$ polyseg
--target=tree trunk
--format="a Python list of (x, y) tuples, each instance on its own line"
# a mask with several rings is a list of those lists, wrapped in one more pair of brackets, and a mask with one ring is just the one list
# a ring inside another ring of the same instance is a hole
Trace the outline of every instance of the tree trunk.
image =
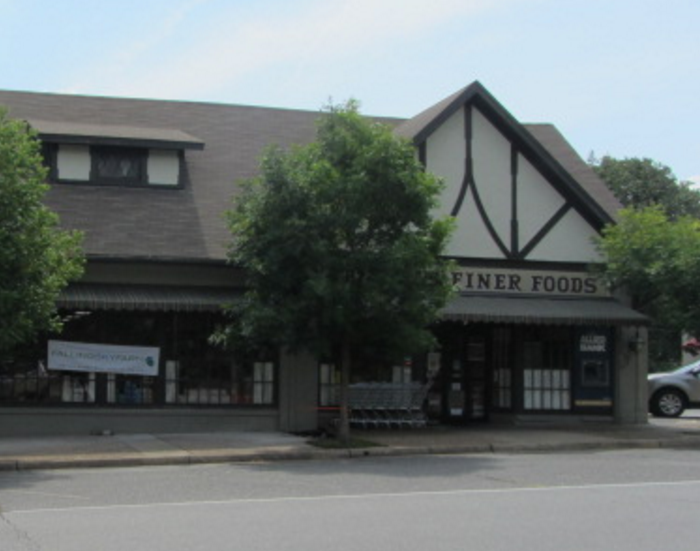
[(340, 369), (341, 378), (340, 385), (340, 417), (338, 429), (338, 439), (342, 442), (348, 442), (350, 437), (349, 412), (349, 388), (351, 361), (350, 345), (347, 340), (342, 343)]

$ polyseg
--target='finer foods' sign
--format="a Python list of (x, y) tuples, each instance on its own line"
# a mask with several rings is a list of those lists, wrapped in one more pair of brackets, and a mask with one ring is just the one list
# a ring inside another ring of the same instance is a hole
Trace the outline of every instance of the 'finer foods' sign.
[(610, 296), (607, 288), (593, 275), (583, 272), (560, 272), (525, 270), (491, 269), (481, 268), (461, 268), (452, 273), (453, 283), (460, 292), (479, 292), (517, 294), (538, 294), (566, 296), (588, 296), (595, 297)]
[(48, 345), (48, 369), (88, 372), (112, 373), (149, 376), (157, 375), (159, 360), (159, 348), (150, 347), (120, 346), (49, 340)]

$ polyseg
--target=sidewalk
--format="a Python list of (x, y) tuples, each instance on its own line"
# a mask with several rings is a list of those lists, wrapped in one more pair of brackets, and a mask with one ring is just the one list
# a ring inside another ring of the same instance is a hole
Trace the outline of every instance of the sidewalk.
[(18, 438), (0, 439), (0, 470), (18, 470), (161, 465), (182, 465), (202, 463), (338, 458), (397, 455), (465, 453), (533, 453), (638, 448), (700, 448), (700, 417), (669, 420), (653, 420), (647, 425), (625, 427), (608, 424), (580, 424), (565, 427), (548, 425), (520, 426), (489, 425), (464, 427), (434, 427), (416, 430), (370, 431), (357, 431), (354, 436), (376, 443), (377, 447), (336, 450), (321, 449), (308, 443), (308, 438), (280, 433), (237, 432), (231, 433), (175, 434), (135, 434), (131, 435)]

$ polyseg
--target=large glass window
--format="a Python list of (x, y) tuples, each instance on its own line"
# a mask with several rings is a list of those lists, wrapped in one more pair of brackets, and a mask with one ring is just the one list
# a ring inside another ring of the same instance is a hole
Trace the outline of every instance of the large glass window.
[(151, 404), (155, 403), (156, 389), (156, 377), (149, 377), (128, 375), (112, 374), (107, 374), (107, 403), (113, 404), (130, 405), (136, 405)]
[(323, 407), (336, 406), (340, 403), (340, 395), (341, 375), (340, 370), (334, 363), (321, 363), (319, 367), (319, 406)]
[(549, 327), (545, 328), (526, 328), (522, 345), (523, 383), (523, 406), (525, 410), (571, 410), (571, 370), (573, 359), (573, 350), (572, 333), (569, 328), (561, 327)]
[(98, 404), (135, 407), (160, 405), (189, 406), (275, 405), (276, 399), (276, 357), (268, 352), (245, 359), (237, 358), (232, 352), (211, 345), (208, 339), (222, 319), (214, 314), (133, 312), (84, 312), (79, 315), (67, 313), (65, 328), (59, 340), (96, 344), (158, 347), (160, 360), (156, 376), (138, 376), (114, 372), (96, 373), (48, 369), (46, 341), (11, 358), (5, 357), (0, 362), (0, 404)]
[(165, 381), (165, 401), (169, 404), (204, 405), (273, 405), (275, 401), (275, 364), (270, 361), (235, 362), (231, 360), (226, 364), (199, 364), (188, 361), (181, 362), (170, 360), (165, 363), (166, 370)]
[(116, 147), (91, 147), (92, 169), (91, 180), (96, 183), (101, 183), (127, 185), (138, 185), (145, 184), (146, 168), (146, 150)]
[(512, 329), (509, 327), (496, 327), (493, 331), (492, 364), (493, 362), (493, 392), (492, 399), (493, 407), (500, 410), (507, 411), (511, 410), (513, 405), (513, 378), (511, 358), (512, 342)]
[(34, 354), (31, 359), (19, 356), (0, 364), (0, 403), (6, 403), (28, 405), (42, 403), (94, 403), (96, 399), (96, 375), (91, 373), (82, 373), (47, 371), (45, 358), (37, 359)]

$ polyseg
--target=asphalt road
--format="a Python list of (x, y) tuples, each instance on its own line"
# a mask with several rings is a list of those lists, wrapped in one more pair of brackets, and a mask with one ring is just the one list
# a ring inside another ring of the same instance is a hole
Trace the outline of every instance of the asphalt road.
[(1, 551), (166, 550), (326, 550), (349, 551), (383, 549), (420, 550), (560, 550), (564, 549), (657, 551), (661, 549), (697, 550), (700, 534), (696, 511), (700, 510), (700, 452), (659, 449), (571, 454), (438, 456), (178, 467), (17, 472), (0, 473), (0, 547)]

